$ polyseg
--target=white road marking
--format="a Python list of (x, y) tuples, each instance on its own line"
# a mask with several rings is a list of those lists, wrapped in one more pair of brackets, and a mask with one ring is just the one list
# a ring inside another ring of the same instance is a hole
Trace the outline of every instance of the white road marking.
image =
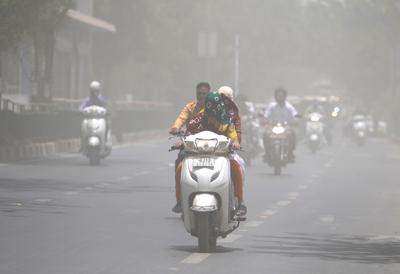
[(0, 167), (4, 167), (8, 166), (8, 164), (2, 163), (0, 163)]
[(170, 268), (168, 268), (168, 270), (173, 271), (178, 271), (179, 269), (180, 268), (172, 267)]
[(36, 199), (34, 200), (35, 202), (44, 203), (52, 201), (52, 199), (42, 198), (38, 198), (40, 199)]
[(314, 183), (315, 181), (315, 179), (308, 179), (304, 181), (307, 183)]
[(281, 206), (286, 206), (290, 204), (292, 202), (288, 200), (283, 200), (276, 203), (278, 204), (276, 205)]
[(134, 175), (138, 176), (147, 175), (151, 173), (148, 171), (141, 171), (139, 172), (138, 172)]
[(17, 202), (13, 202), (11, 203), (7, 204), (10, 206), (21, 206), (24, 204)]
[(130, 176), (124, 176), (119, 178), (118, 179), (118, 180), (123, 181), (127, 181), (133, 178), (129, 177)]
[(332, 215), (325, 215), (327, 216), (323, 216), (318, 219), (321, 221), (327, 223), (333, 223), (335, 221), (335, 217)]
[(209, 253), (194, 253), (192, 254), (183, 260), (182, 259), (181, 263), (186, 264), (198, 264), (205, 260), (207, 258), (212, 254)]
[(94, 188), (90, 187), (84, 187), (84, 190), (92, 190)]
[(400, 160), (400, 154), (388, 154), (387, 157), (389, 159)]
[(374, 241), (400, 241), (400, 236), (398, 235), (377, 235), (379, 236), (370, 237), (369, 240)]
[(77, 195), (80, 193), (77, 191), (67, 191), (62, 194), (66, 195)]
[(257, 227), (263, 224), (265, 222), (261, 221), (252, 221), (248, 222), (243, 226), (248, 227)]
[(363, 158), (371, 158), (372, 156), (371, 154), (365, 153), (352, 153), (352, 157)]
[(260, 215), (259, 218), (263, 219), (267, 219), (271, 216), (265, 215)]
[(325, 166), (325, 168), (330, 168), (334, 165), (331, 163), (326, 163)]
[(163, 171), (168, 169), (168, 167), (160, 167), (156, 170)]
[(263, 213), (264, 215), (271, 216), (276, 214), (277, 212), (277, 210), (265, 210)]
[(247, 229), (240, 229), (242, 228), (238, 229), (238, 231), (243, 232), (247, 232), (249, 230)]
[(314, 174), (310, 177), (313, 179), (317, 179), (322, 175), (316, 174)]
[(238, 239), (242, 237), (242, 235), (238, 234), (229, 234), (226, 238), (222, 239), (224, 238), (218, 239), (218, 243), (231, 243)]
[(288, 198), (292, 200), (298, 199), (296, 198), (301, 194), (297, 192), (292, 192), (288, 194)]
[(306, 185), (300, 185), (296, 188), (301, 189), (306, 189), (309, 187)]
[(171, 167), (175, 167), (175, 163), (169, 163), (168, 166)]

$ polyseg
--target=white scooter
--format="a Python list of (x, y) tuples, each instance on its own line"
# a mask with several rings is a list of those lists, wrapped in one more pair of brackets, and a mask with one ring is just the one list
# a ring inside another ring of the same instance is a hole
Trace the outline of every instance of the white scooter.
[(363, 146), (365, 143), (367, 138), (367, 134), (368, 126), (366, 121), (366, 117), (363, 115), (355, 115), (352, 119), (352, 123), (353, 137), (355, 141), (359, 146)]
[(107, 129), (107, 111), (105, 108), (98, 106), (91, 106), (84, 108), (82, 112), (84, 117), (82, 121), (81, 128), (81, 132), (82, 136), (81, 141), (82, 151), (85, 156), (89, 159), (91, 165), (99, 165), (101, 159), (105, 158), (110, 155), (112, 148), (112, 137), (110, 128)]
[(326, 143), (326, 140), (324, 134), (325, 129), (325, 125), (322, 121), (323, 115), (317, 112), (313, 112), (308, 115), (306, 125), (306, 133), (308, 145), (312, 153), (315, 154), (322, 146), (322, 145)]
[(225, 237), (239, 227), (240, 221), (245, 221), (244, 217), (235, 216), (239, 205), (234, 193), (234, 188), (231, 176), (230, 162), (229, 158), (231, 151), (231, 142), (227, 137), (208, 131), (203, 132), (185, 137), (182, 137), (184, 158), (182, 167), (181, 184), (181, 198), (184, 225), (187, 231), (193, 236), (198, 237), (198, 245), (199, 251), (208, 253), (216, 247), (216, 241), (218, 237)]

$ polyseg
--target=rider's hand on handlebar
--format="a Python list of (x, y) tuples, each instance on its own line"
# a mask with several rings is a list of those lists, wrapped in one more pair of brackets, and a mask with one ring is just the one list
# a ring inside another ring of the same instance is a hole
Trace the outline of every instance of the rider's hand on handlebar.
[(240, 150), (240, 146), (239, 142), (235, 141), (237, 142), (233, 142), (231, 148), (232, 146), (232, 150)]
[(171, 128), (170, 132), (168, 132), (172, 135), (180, 135), (181, 134), (181, 130), (178, 128)]

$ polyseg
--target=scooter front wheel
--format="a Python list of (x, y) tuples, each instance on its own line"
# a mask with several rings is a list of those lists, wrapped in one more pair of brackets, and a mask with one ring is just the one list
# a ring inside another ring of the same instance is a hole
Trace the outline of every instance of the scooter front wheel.
[(208, 213), (203, 213), (203, 212), (197, 214), (197, 230), (198, 244), (198, 248), (200, 253), (209, 253), (216, 245), (216, 238), (213, 234), (211, 230), (210, 214)]

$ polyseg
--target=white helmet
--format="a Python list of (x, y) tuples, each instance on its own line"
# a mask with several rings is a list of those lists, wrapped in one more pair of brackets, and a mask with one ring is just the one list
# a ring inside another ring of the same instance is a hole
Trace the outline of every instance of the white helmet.
[(231, 87), (227, 86), (223, 86), (219, 88), (218, 91), (219, 94), (222, 94), (226, 96), (232, 100), (233, 100), (233, 89)]
[(100, 91), (101, 87), (101, 84), (97, 81), (92, 81), (90, 84), (90, 90), (93, 91)]

